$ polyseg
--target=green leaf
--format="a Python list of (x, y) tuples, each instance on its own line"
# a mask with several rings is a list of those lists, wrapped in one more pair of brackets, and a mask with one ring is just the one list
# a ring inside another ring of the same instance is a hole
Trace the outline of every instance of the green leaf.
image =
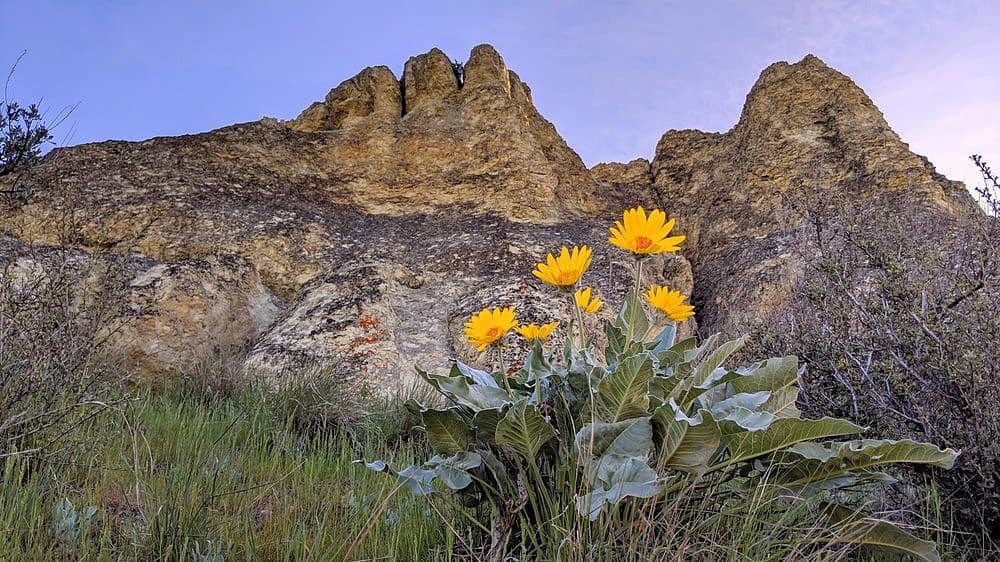
[(434, 492), (433, 484), (433, 480), (436, 476), (435, 471), (423, 469), (415, 466), (408, 467), (397, 473), (384, 461), (379, 460), (370, 462), (358, 461), (353, 461), (356, 463), (362, 463), (369, 469), (376, 472), (381, 472), (389, 474), (397, 478), (402, 487), (411, 493), (418, 496), (424, 496)]
[(616, 322), (605, 322), (604, 327), (607, 342), (604, 355), (608, 365), (613, 365), (617, 363), (620, 357), (624, 355), (628, 347), (625, 334)]
[(622, 308), (615, 322), (616, 327), (624, 334), (630, 333), (630, 325), (631, 327), (632, 341), (626, 341), (624, 345), (629, 346), (643, 336), (649, 330), (649, 319), (638, 295), (632, 289), (627, 293), (623, 303)]
[(721, 420), (729, 412), (738, 408), (754, 411), (764, 404), (770, 397), (770, 392), (764, 391), (759, 392), (741, 392), (707, 406), (716, 418)]
[(433, 483), (436, 473), (432, 470), (423, 469), (416, 466), (409, 466), (397, 473), (397, 477), (405, 489), (415, 495), (420, 496), (428, 495), (434, 492)]
[(654, 410), (658, 407), (667, 403), (674, 390), (681, 381), (680, 377), (670, 376), (670, 377), (654, 375), (648, 385), (648, 392), (650, 403), (650, 407)]
[(500, 388), (500, 386), (491, 374), (474, 368), (461, 362), (456, 360), (452, 368), (452, 376), (464, 376), (475, 384), (496, 388)]
[(836, 527), (836, 542), (858, 545), (911, 557), (924, 562), (940, 562), (941, 559), (934, 542), (919, 539), (891, 522), (865, 517), (860, 513), (840, 505), (830, 505), (827, 510), (831, 521)]
[(524, 369), (527, 375), (526, 382), (532, 382), (537, 383), (550, 377), (555, 374), (549, 357), (544, 350), (540, 341), (535, 340), (525, 360)]
[(654, 353), (660, 353), (668, 350), (672, 348), (677, 331), (677, 324), (673, 322), (670, 322), (656, 335), (650, 343), (649, 349)]
[(436, 453), (451, 455), (467, 450), (474, 437), (472, 431), (458, 407), (454, 407), (441, 410), (428, 409), (421, 412), (422, 420), (429, 444)]
[(496, 434), (496, 444), (508, 446), (526, 459), (534, 459), (541, 447), (556, 435), (555, 429), (547, 422), (534, 406), (530, 406), (526, 400), (520, 400), (511, 407), (497, 425)]
[(700, 410), (695, 417), (687, 417), (673, 401), (657, 409), (653, 418), (663, 425), (663, 433), (664, 437), (660, 451), (660, 459), (664, 466), (694, 474), (704, 474), (708, 469), (708, 464), (721, 445), (721, 434), (718, 424), (708, 410)]
[(595, 408), (596, 416), (603, 421), (616, 421), (648, 415), (649, 401), (649, 383), (653, 376), (652, 363), (649, 355), (641, 354), (629, 357), (621, 362), (613, 372), (605, 376), (598, 386)]
[(768, 402), (764, 404), (764, 409), (773, 413), (778, 417), (785, 418), (798, 418), (800, 413), (795, 404), (799, 391), (797, 383), (801, 374), (796, 355), (769, 359), (746, 370), (740, 370), (741, 377), (728, 381), (735, 392), (749, 392), (768, 391), (772, 393)]
[(497, 408), (495, 409), (486, 409), (476, 412), (473, 418), (472, 422), (475, 439), (478, 441), (491, 443), (495, 441), (496, 435), (496, 427), (504, 414), (505, 408)]
[(743, 337), (738, 339), (727, 342), (721, 345), (706, 357), (695, 369), (693, 386), (696, 387), (702, 386), (722, 364), (726, 359), (745, 345), (747, 338)]
[(772, 479), (774, 483), (794, 490), (800, 487), (857, 470), (867, 470), (873, 467), (894, 463), (927, 464), (950, 469), (959, 453), (951, 449), (940, 449), (934, 445), (907, 440), (856, 440), (847, 442), (825, 443), (802, 442), (791, 446), (777, 460), (784, 463), (796, 456), (800, 459), (781, 469)]
[(476, 411), (483, 409), (498, 408), (511, 403), (511, 398), (504, 389), (481, 384), (470, 384), (464, 375), (454, 376), (438, 375), (432, 374), (417, 368), (418, 375), (447, 397), (459, 404), (467, 406)]
[(615, 471), (607, 475), (606, 479), (598, 483), (593, 491), (578, 497), (576, 504), (578, 512), (593, 521), (598, 518), (605, 504), (615, 505), (626, 497), (651, 498), (659, 494), (662, 488), (658, 483), (656, 473), (642, 460), (635, 458), (629, 458), (617, 465)]
[(437, 455), (428, 460), (424, 465), (433, 470), (437, 477), (449, 488), (453, 490), (461, 490), (469, 486), (472, 482), (472, 476), (467, 472), (482, 465), (482, 457), (474, 452), (468, 452), (464, 451), (449, 457), (444, 457)]
[(643, 417), (613, 423), (605, 422), (598, 422), (586, 425), (578, 431), (575, 437), (576, 447), (580, 454), (580, 463), (586, 462), (590, 459), (607, 455), (616, 455), (628, 457), (647, 457), (652, 447), (652, 430), (649, 417)]
[(722, 440), (731, 455), (725, 464), (732, 464), (771, 453), (803, 441), (855, 434), (866, 429), (846, 420), (825, 417), (818, 420), (805, 420), (786, 418), (775, 419), (766, 429), (759, 431), (725, 431), (727, 427), (723, 426)]

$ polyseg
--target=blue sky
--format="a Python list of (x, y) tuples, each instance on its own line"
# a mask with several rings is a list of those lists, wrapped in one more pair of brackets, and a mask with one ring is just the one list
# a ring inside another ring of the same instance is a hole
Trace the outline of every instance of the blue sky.
[(7, 68), (27, 49), (11, 85), (14, 99), (39, 100), (53, 112), (70, 104), (80, 104), (56, 134), (61, 145), (113, 138), (135, 140), (156, 136), (196, 132), (267, 116), (290, 118), (337, 84), (367, 66), (385, 64), (399, 74), (406, 59), (436, 46), (460, 61), (476, 43), (492, 43), (532, 89), (536, 105), (588, 164), (650, 156), (660, 135), (670, 127), (725, 131), (737, 121), (745, 96), (761, 70), (775, 60), (797, 60), (810, 51), (856, 80), (870, 95), (902, 138), (952, 179), (979, 181), (966, 156), (979, 151), (1000, 167), (1000, 2), (823, 1), (701, 2), (604, 1), (582, 2), (392, 2), (276, 1), (0, 0), (0, 68)]

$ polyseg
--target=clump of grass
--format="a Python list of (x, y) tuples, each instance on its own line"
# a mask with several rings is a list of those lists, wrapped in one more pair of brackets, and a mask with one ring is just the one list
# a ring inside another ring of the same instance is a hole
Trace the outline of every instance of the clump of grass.
[[(369, 514), (385, 502), (384, 516), (367, 527), (368, 538), (355, 553), (360, 558), (388, 557), (397, 560), (419, 560), (436, 551), (450, 552), (450, 542), (442, 526), (428, 512), (427, 503), (400, 495), (384, 501), (393, 485), (351, 462), (361, 456), (388, 453), (415, 460), (424, 447), (410, 442), (391, 442), (384, 437), (394, 429), (376, 426), (391, 415), (357, 420), (351, 431), (303, 432), (293, 415), (278, 415), (265, 390), (251, 390), (208, 398), (183, 381), (175, 385), (144, 391), (139, 398), (116, 411), (116, 415), (93, 420), (78, 429), (99, 443), (87, 458), (45, 463), (41, 470), (27, 471), (23, 462), (9, 461), (4, 465), (0, 502), (0, 532), (12, 539), (0, 542), (0, 559), (63, 560), (68, 556), (89, 560), (199, 560), (212, 551), (229, 560), (337, 560), (369, 520)], [(64, 497), (76, 504), (99, 507), (85, 535), (75, 542), (71, 553), (50, 530), (52, 506)]]

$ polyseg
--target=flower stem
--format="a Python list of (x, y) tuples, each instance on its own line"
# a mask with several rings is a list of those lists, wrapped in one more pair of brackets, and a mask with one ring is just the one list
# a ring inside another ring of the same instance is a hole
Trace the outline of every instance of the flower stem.
[(572, 314), (570, 336), (572, 342), (573, 334), (572, 325), (575, 324), (577, 328), (577, 333), (579, 337), (579, 349), (582, 349), (586, 347), (586, 342), (584, 325), (582, 312), (580, 308), (576, 303), (574, 290), (570, 290), (568, 293)]
[(497, 361), (499, 365), (499, 371), (500, 377), (505, 389), (510, 396), (513, 397), (513, 393), (508, 381), (507, 372), (503, 356), (503, 344), (502, 339), (497, 341), (496, 346)]
[(640, 299), (639, 295), (641, 283), (643, 259), (637, 256), (635, 264), (635, 275), (634, 284), (631, 301), (629, 305), (631, 308), (629, 316), (629, 324), (627, 328), (627, 337), (626, 341), (630, 344), (634, 335), (634, 325), (637, 311), (640, 304)]

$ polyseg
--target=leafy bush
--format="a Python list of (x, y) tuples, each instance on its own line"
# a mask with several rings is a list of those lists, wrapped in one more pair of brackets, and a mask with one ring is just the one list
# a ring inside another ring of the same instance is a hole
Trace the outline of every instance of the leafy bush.
[[(995, 552), (1000, 546), (1000, 416), (1000, 314), (1000, 186), (981, 158), (974, 158), (983, 171), (984, 184), (976, 190), (985, 214), (973, 213), (959, 221), (930, 220), (912, 210), (888, 215), (839, 201), (830, 207), (841, 210), (810, 209), (815, 227), (811, 245), (816, 248), (792, 306), (769, 326), (764, 326), (758, 342), (760, 351), (777, 355), (797, 350), (810, 367), (804, 385), (804, 409), (807, 414), (829, 413), (861, 421), (885, 437), (918, 439), (963, 450), (963, 460), (949, 473), (907, 472), (906, 482), (920, 485), (931, 478), (942, 499), (942, 523), (964, 530), (950, 538), (963, 543), (970, 559), (981, 559), (983, 550)], [(912, 494), (902, 487), (901, 502), (913, 501)]]
[[(909, 440), (827, 440), (861, 432), (865, 429), (841, 418), (802, 419), (796, 404), (801, 370), (796, 356), (774, 358), (737, 369), (722, 366), (745, 343), (745, 339), (721, 343), (716, 335), (699, 344), (694, 337), (675, 342), (677, 323), (691, 314), (682, 297), (664, 288), (651, 288), (646, 300), (663, 314), (651, 318), (640, 300), (642, 258), (647, 254), (674, 250), (684, 237), (665, 238), (672, 226), (658, 210), (647, 217), (643, 209), (629, 210), (612, 231), (612, 243), (636, 256), (635, 283), (616, 318), (604, 322), (603, 339), (586, 337), (582, 307), (576, 299), (565, 344), (547, 350), (538, 329), (522, 330), (533, 342), (522, 367), (509, 371), (503, 364), (504, 334), (516, 325), (513, 309), (483, 310), (465, 326), (470, 343), (480, 348), (492, 347), (497, 360), (491, 373), (456, 361), (448, 374), (417, 373), (448, 401), (445, 407), (429, 407), (411, 400), (407, 406), (419, 418), (435, 456), (422, 464), (395, 470), (385, 461), (366, 462), (370, 469), (395, 476), (398, 486), (422, 497), (448, 491), (474, 512), (468, 516), (483, 533), (479, 549), (490, 559), (584, 559), (645, 549), (644, 560), (666, 539), (654, 533), (636, 533), (635, 527), (653, 527), (679, 505), (697, 505), (700, 517), (720, 522), (736, 507), (765, 504), (772, 515), (807, 504), (817, 546), (834, 542), (881, 547), (928, 560), (938, 559), (934, 544), (919, 539), (888, 522), (867, 517), (855, 507), (858, 490), (892, 479), (880, 469), (899, 462), (951, 467), (957, 452)], [(590, 262), (590, 248), (582, 247), (549, 256), (533, 273), (570, 296)], [(796, 531), (793, 524), (778, 542), (787, 546)], [(682, 524), (698, 526), (697, 516)]]

